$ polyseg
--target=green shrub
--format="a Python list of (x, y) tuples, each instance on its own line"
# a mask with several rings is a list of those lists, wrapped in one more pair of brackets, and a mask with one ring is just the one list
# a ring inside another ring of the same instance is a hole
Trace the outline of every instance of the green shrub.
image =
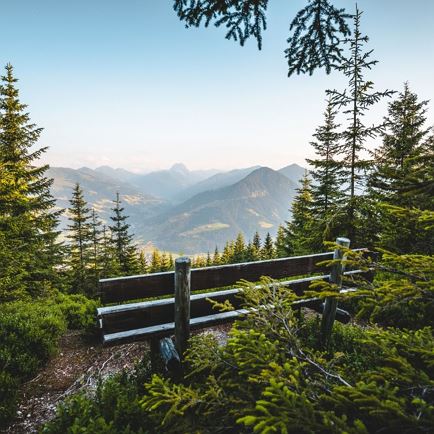
[(15, 395), (11, 390), (20, 383), (29, 378), (52, 356), (57, 352), (59, 339), (66, 329), (66, 323), (60, 309), (55, 309), (48, 303), (13, 302), (3, 304), (0, 313), (0, 340), (2, 344), (0, 348), (0, 365), (2, 388), (5, 387), (6, 391), (1, 397), (0, 423), (4, 424), (10, 416), (14, 407)]
[(16, 408), (15, 404), (17, 396), (17, 389), (18, 385), (16, 380), (7, 372), (3, 369), (0, 373), (0, 427), (13, 417), (15, 413)]
[(98, 307), (98, 303), (96, 300), (90, 299), (82, 295), (75, 294), (71, 295), (60, 293), (55, 297), (54, 297), (52, 302), (55, 308), (59, 308), (61, 311), (67, 323), (68, 329), (77, 330), (82, 330), (89, 332), (96, 328), (96, 308)]
[(80, 295), (66, 295), (58, 293), (49, 298), (37, 300), (35, 302), (23, 301), (4, 303), (0, 311), (0, 392), (0, 425), (7, 423), (14, 414), (18, 386), (33, 375), (57, 352), (59, 339), (67, 329), (80, 329), (89, 332), (95, 328), (96, 321), (95, 314), (97, 302)]
[(138, 366), (132, 374), (121, 373), (110, 378), (98, 386), (94, 397), (89, 397), (82, 393), (72, 397), (58, 408), (56, 417), (44, 426), (41, 432), (45, 434), (72, 433), (86, 432), (100, 434), (143, 434), (156, 432), (153, 428), (148, 415), (142, 408), (139, 401), (143, 392), (143, 382), (150, 379), (148, 370), (144, 368), (143, 364)]

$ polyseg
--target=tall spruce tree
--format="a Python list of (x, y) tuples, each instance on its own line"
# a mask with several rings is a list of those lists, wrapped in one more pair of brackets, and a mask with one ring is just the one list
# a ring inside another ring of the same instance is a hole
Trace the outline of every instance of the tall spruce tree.
[(27, 106), (20, 102), (12, 65), (7, 64), (5, 75), (1, 77), (0, 94), (0, 176), (2, 180), (0, 184), (0, 234), (3, 241), (0, 253), (0, 261), (4, 264), (0, 269), (0, 288), (3, 288), (0, 297), (5, 300), (27, 295), (38, 295), (59, 283), (56, 267), (61, 261), (61, 246), (57, 240), (59, 233), (56, 229), (61, 211), (54, 211), (55, 201), (50, 192), (50, 188), (53, 180), (46, 177), (47, 165), (36, 166), (36, 162), (48, 148), (34, 149), (43, 130), (31, 123), (29, 115), (26, 111)]
[(268, 232), (265, 238), (261, 252), (261, 258), (265, 260), (268, 259), (274, 259), (276, 256), (276, 252), (275, 252), (273, 240), (269, 232)]
[(112, 243), (116, 260), (119, 266), (120, 273), (124, 275), (130, 275), (138, 272), (138, 264), (137, 251), (136, 247), (133, 243), (133, 236), (129, 232), (130, 225), (126, 221), (128, 216), (124, 215), (124, 209), (121, 205), (121, 201), (118, 192), (114, 202), (115, 206), (112, 209), (114, 215), (110, 217), (113, 223), (109, 228), (112, 234)]
[(401, 253), (430, 253), (434, 244), (433, 231), (423, 231), (420, 227), (420, 221), (414, 213), (393, 212), (396, 207), (409, 209), (434, 210), (433, 190), (429, 187), (433, 185), (434, 151), (430, 134), (431, 128), (425, 126), (428, 101), (419, 101), (418, 96), (410, 90), (408, 83), (404, 83), (404, 89), (388, 107), (388, 114), (385, 120), (387, 128), (383, 135), (383, 143), (374, 153), (374, 167), (370, 175), (368, 185), (371, 196), (375, 201), (384, 204), (381, 208), (382, 212), (378, 224), (381, 228), (380, 245), (388, 249)]
[(342, 151), (342, 145), (340, 141), (341, 135), (338, 130), (340, 125), (336, 123), (337, 110), (328, 98), (326, 109), (324, 115), (324, 124), (318, 127), (313, 135), (316, 140), (310, 143), (315, 150), (316, 158), (306, 160), (312, 167), (310, 174), (314, 181), (312, 188), (312, 194), (314, 202), (313, 209), (319, 219), (325, 218), (331, 207), (338, 205), (342, 200), (343, 168), (339, 156)]
[(425, 152), (425, 145), (430, 129), (426, 127), (426, 114), (428, 101), (419, 101), (417, 95), (410, 90), (409, 83), (404, 83), (404, 89), (395, 100), (388, 104), (388, 114), (384, 121), (387, 128), (383, 134), (383, 143), (374, 153), (374, 168), (371, 172), (368, 185), (376, 199), (394, 204), (398, 206), (418, 206), (419, 200), (417, 196), (405, 194), (406, 187), (409, 183), (417, 164), (417, 157)]
[(221, 259), (219, 251), (217, 246), (216, 245), (212, 260), (212, 265), (220, 265), (221, 261)]
[(286, 222), (285, 233), (285, 240), (284, 244), (288, 255), (298, 255), (310, 253), (314, 250), (313, 236), (315, 229), (315, 221), (312, 210), (313, 204), (313, 199), (311, 181), (306, 171), (301, 181), (301, 186), (297, 190), (297, 194), (292, 203), (291, 208), (291, 220)]
[(345, 235), (351, 239), (353, 246), (364, 242), (361, 230), (363, 223), (358, 222), (357, 210), (361, 201), (356, 198), (360, 196), (365, 180), (365, 172), (371, 163), (363, 158), (366, 140), (374, 138), (384, 130), (384, 124), (367, 126), (364, 122), (364, 117), (371, 107), (385, 97), (390, 97), (395, 92), (388, 90), (380, 92), (373, 90), (373, 82), (365, 79), (364, 72), (371, 69), (379, 62), (370, 59), (372, 51), (364, 51), (364, 47), (368, 40), (367, 36), (361, 35), (360, 26), (362, 13), (356, 6), (356, 13), (354, 17), (354, 30), (352, 36), (345, 41), (349, 46), (350, 55), (344, 58), (342, 63), (336, 68), (348, 78), (348, 87), (345, 91), (330, 90), (326, 91), (332, 104), (339, 108), (343, 108), (343, 112), (347, 117), (348, 124), (342, 133), (343, 145), (343, 165), (345, 177), (349, 185), (347, 194), (346, 209), (347, 218)]
[(142, 250), (141, 250), (138, 257), (138, 270), (140, 274), (147, 274), (149, 270), (148, 264), (146, 258), (145, 252)]
[(285, 232), (285, 229), (283, 225), (279, 225), (277, 232), (275, 244), (275, 249), (277, 258), (282, 258), (287, 256), (288, 254), (288, 249)]
[(149, 272), (152, 273), (160, 272), (161, 270), (162, 263), (161, 262), (161, 255), (159, 250), (155, 248), (152, 253), (149, 268)]
[(231, 260), (231, 262), (236, 263), (241, 263), (245, 261), (246, 259), (246, 254), (245, 250), (246, 250), (245, 242), (243, 234), (240, 232), (237, 236), (237, 237), (234, 243), (234, 247), (233, 254)]
[(83, 195), (83, 191), (77, 182), (74, 187), (68, 212), (70, 223), (67, 228), (68, 249), (68, 263), (70, 267), (70, 292), (91, 295), (91, 269), (91, 258), (93, 246), (92, 243), (92, 215)]
[(322, 249), (324, 241), (329, 241), (336, 238), (339, 234), (339, 224), (336, 217), (339, 215), (339, 206), (342, 204), (343, 198), (342, 186), (344, 182), (342, 163), (338, 155), (342, 152), (341, 135), (338, 130), (340, 125), (336, 123), (337, 110), (328, 98), (326, 109), (324, 115), (324, 124), (317, 128), (314, 135), (315, 140), (311, 144), (315, 150), (316, 158), (306, 160), (312, 167), (310, 174), (315, 182), (312, 185), (312, 213), (316, 221), (313, 227), (312, 240), (312, 246), (313, 250), (318, 251)]

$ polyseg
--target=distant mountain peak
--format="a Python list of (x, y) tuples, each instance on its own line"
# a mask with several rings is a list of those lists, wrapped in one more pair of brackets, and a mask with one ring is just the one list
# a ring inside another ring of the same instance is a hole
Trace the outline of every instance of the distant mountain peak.
[(170, 169), (170, 171), (176, 172), (181, 174), (185, 174), (186, 175), (190, 173), (189, 169), (182, 163), (175, 163)]

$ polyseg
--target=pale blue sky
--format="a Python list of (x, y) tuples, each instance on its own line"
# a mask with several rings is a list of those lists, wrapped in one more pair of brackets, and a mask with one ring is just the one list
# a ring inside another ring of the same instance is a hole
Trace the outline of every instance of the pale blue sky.
[[(244, 48), (224, 38), (224, 29), (185, 29), (172, 10), (173, 0), (0, 0), (1, 27), (0, 64), (12, 63), (20, 80), (22, 102), (28, 103), (32, 119), (45, 129), (40, 143), (51, 146), (46, 160), (51, 164), (71, 167), (109, 165), (136, 170), (163, 168), (181, 160), (190, 168), (215, 168), (224, 169), (259, 164), (277, 168), (293, 162), (303, 164), (305, 157), (313, 155), (309, 143), (315, 128), (322, 119), (325, 89), (345, 87), (345, 80), (337, 73), (328, 76), (321, 72), (310, 76), (288, 78), (284, 53), (290, 20), (306, 0), (270, 0), (268, 30), (264, 33), (263, 50), (259, 52), (253, 39)], [(375, 49), (374, 57), (381, 62), (369, 75), (379, 89), (400, 89), (406, 79), (422, 99), (434, 98), (434, 0), (358, 0), (359, 8), (365, 11), (361, 29), (371, 37), (369, 47)], [(372, 121), (385, 115), (385, 104), (380, 104), (371, 114)], [(353, 10), (355, 2), (347, 0), (336, 0), (338, 4)], [(434, 124), (434, 108), (431, 102), (429, 121)]]

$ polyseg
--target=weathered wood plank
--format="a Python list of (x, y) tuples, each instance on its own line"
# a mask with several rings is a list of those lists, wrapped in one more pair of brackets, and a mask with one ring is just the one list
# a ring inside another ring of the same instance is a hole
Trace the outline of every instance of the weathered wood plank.
[(191, 281), (191, 260), (187, 257), (183, 257), (175, 259), (175, 297), (174, 306), (175, 328), (175, 346), (181, 359), (182, 359), (187, 347), (188, 340), (190, 336), (190, 303)]
[[(104, 345), (113, 345), (122, 342), (128, 342), (137, 340), (162, 337), (172, 335), (175, 330), (175, 322), (168, 323), (118, 332), (103, 335), (103, 341)], [(245, 309), (239, 309), (231, 311), (213, 314), (190, 319), (190, 329), (195, 330), (232, 322), (244, 315), (249, 314), (249, 310)], [(311, 298), (313, 299), (301, 300), (294, 303), (298, 307), (309, 307), (321, 314), (323, 307), (323, 302), (321, 299)], [(336, 319), (343, 322), (348, 322), (348, 313), (338, 308), (336, 315)]]
[[(257, 281), (263, 276), (268, 276), (277, 279), (305, 274), (325, 272), (326, 268), (316, 266), (316, 263), (333, 258), (333, 252), (319, 254), (237, 264), (233, 264), (195, 269), (191, 270), (191, 291), (235, 285), (239, 280)], [(100, 280), (100, 290), (103, 303), (111, 303), (120, 302), (142, 298), (172, 295), (174, 290), (174, 272), (165, 272), (145, 275), (132, 276)]]
[[(327, 343), (331, 336), (333, 325), (336, 315), (338, 303), (336, 297), (329, 297), (325, 299), (321, 325), (321, 340), (324, 345)], [(337, 262), (332, 267), (330, 277), (330, 282), (336, 286), (339, 291), (342, 287), (342, 282), (344, 271), (344, 267), (341, 262)], [(341, 246), (348, 249), (350, 245), (350, 240), (347, 238), (342, 238), (337, 238), (336, 243), (338, 247), (334, 250), (333, 259), (340, 261), (344, 258), (344, 252), (339, 246)]]
[[(103, 329), (104, 333), (111, 333), (146, 327), (170, 322), (174, 321), (174, 297), (165, 299), (98, 308), (98, 315), (103, 325)], [(241, 300), (237, 295), (241, 289), (236, 288), (228, 290), (216, 291), (192, 295), (190, 299), (190, 314), (193, 319), (202, 316), (212, 315), (216, 311), (212, 309), (212, 304), (206, 299), (211, 299), (222, 303), (227, 299), (238, 310), (241, 306)], [(300, 296), (307, 290), (310, 284), (315, 281), (328, 279), (328, 275), (279, 282), (283, 286), (288, 287), (291, 291)], [(346, 275), (363, 274), (361, 270), (346, 272)]]
[[(104, 333), (110, 333), (145, 327), (174, 321), (174, 303), (175, 299), (173, 297), (164, 299), (114, 306), (102, 307), (97, 309), (98, 318), (103, 318), (103, 327)], [(241, 300), (236, 296), (241, 289), (235, 288), (235, 289), (216, 291), (192, 295), (190, 298), (190, 314), (192, 318), (209, 315), (215, 312), (212, 308), (212, 304), (207, 300), (209, 298), (222, 303), (227, 299), (237, 310), (240, 306)], [(296, 279), (289, 281), (280, 282), (281, 285), (287, 287), (297, 295), (302, 295), (312, 282), (317, 280), (328, 279), (327, 275), (300, 279)]]

